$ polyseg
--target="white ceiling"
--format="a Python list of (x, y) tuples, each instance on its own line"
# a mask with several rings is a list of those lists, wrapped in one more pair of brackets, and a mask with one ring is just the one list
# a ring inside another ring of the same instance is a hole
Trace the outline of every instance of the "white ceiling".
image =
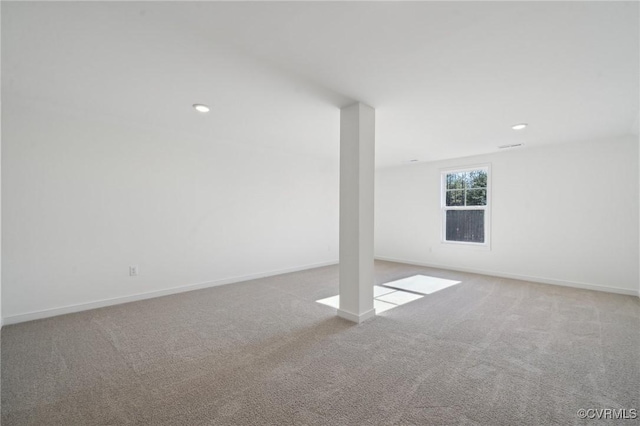
[[(3, 110), (21, 102), (124, 121), (141, 126), (155, 126), (177, 134), (207, 136), (213, 140), (251, 144), (315, 155), (337, 157), (339, 138), (339, 108), (357, 100), (376, 107), (376, 154), (378, 167), (397, 165), (408, 159), (428, 161), (497, 151), (498, 145), (524, 142), (528, 146), (622, 136), (631, 132), (639, 114), (640, 39), (638, 2), (268, 2), (2, 3), (2, 70)], [(213, 113), (200, 117), (189, 108), (195, 102), (210, 104)], [(510, 126), (521, 121), (531, 124), (525, 131), (515, 132)]]

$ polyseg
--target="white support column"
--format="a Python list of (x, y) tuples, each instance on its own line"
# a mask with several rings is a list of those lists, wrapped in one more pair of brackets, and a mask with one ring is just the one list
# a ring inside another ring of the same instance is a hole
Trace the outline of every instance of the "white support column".
[(373, 304), (374, 266), (374, 171), (375, 149), (375, 110), (367, 105), (357, 103), (341, 109), (340, 124), (340, 204), (339, 273), (340, 305), (337, 316), (359, 323), (374, 316), (375, 312)]

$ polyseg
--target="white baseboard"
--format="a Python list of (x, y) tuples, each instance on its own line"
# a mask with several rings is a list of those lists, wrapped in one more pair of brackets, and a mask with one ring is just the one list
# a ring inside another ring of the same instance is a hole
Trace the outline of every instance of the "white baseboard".
[(612, 293), (637, 296), (640, 297), (640, 292), (634, 290), (614, 287), (562, 280), (516, 274), (482, 270), (471, 268), (458, 267), (401, 259), (393, 258), (382, 256), (375, 256), (377, 260), (387, 261), (434, 268), (492, 276), (526, 281), (547, 284), (605, 292)]
[(366, 312), (361, 314), (357, 314), (346, 311), (341, 309), (337, 309), (337, 315), (340, 317), (359, 324), (371, 318), (375, 317), (375, 309), (372, 309)]
[(3, 325), (7, 325), (51, 317), (109, 306), (143, 300), (212, 287), (246, 281), (310, 269), (337, 264), (336, 260), (276, 270), (199, 283), (155, 291), (108, 299), (61, 307), (15, 315), (4, 317), (1, 321)]

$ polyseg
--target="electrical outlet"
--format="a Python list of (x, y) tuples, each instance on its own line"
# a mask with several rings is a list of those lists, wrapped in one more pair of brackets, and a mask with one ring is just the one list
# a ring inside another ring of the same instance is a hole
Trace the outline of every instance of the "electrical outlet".
[(136, 265), (129, 267), (129, 275), (132, 276), (138, 276), (139, 272), (138, 266)]

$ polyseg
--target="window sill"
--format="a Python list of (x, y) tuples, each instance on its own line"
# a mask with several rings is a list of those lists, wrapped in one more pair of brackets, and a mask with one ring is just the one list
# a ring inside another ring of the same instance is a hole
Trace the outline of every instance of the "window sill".
[(490, 243), (474, 243), (468, 242), (446, 241), (441, 241), (441, 246), (449, 248), (458, 248), (474, 250), (486, 251), (490, 251), (491, 247)]

